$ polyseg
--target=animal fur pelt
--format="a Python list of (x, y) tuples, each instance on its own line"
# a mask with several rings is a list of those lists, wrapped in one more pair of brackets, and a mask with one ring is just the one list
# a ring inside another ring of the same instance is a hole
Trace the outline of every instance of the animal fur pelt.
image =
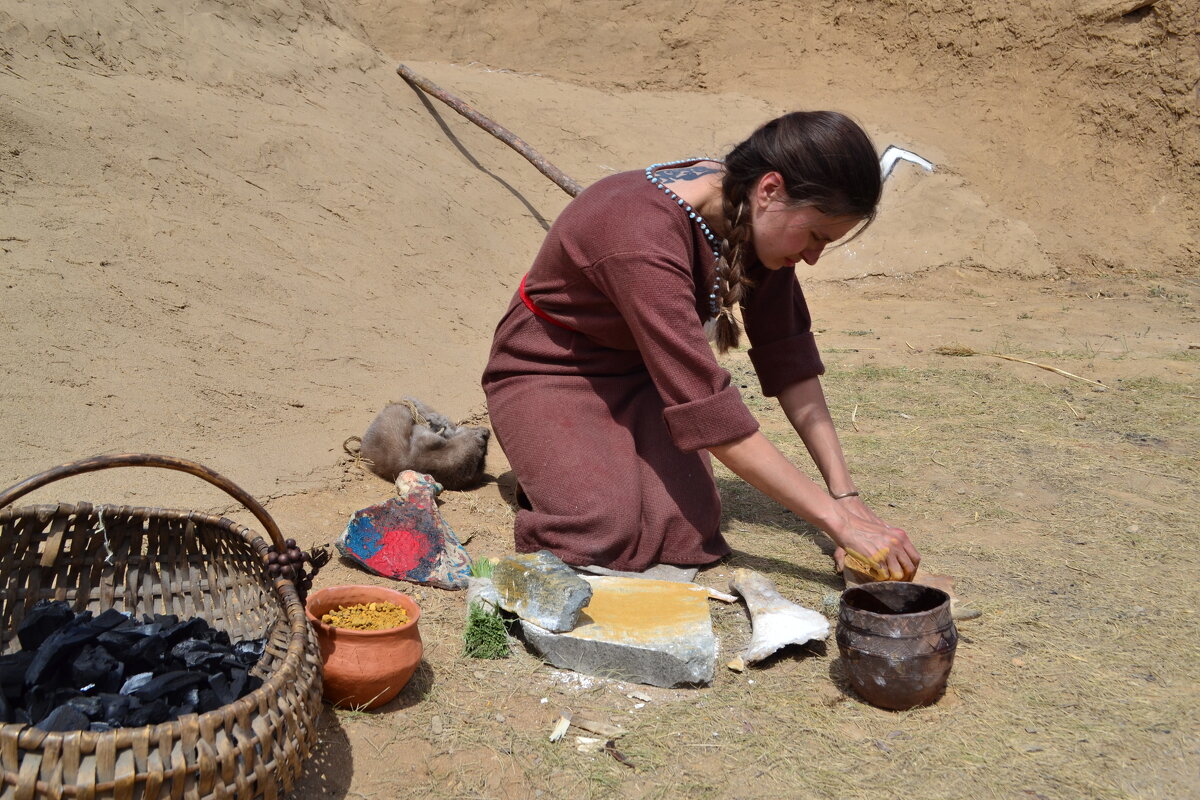
[(488, 428), (455, 425), (442, 415), (412, 397), (406, 397), (401, 401), (388, 404), (373, 420), (362, 437), (359, 453), (376, 475), (393, 482), (403, 470), (429, 474), (446, 489), (460, 490), (474, 487), (482, 481), (484, 464), (490, 432)]

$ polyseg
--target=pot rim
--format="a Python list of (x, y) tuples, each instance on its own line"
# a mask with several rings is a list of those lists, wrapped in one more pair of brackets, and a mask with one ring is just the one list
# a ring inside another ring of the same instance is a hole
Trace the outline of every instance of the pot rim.
[[(391, 636), (416, 626), (421, 615), (421, 608), (411, 596), (395, 589), (367, 584), (346, 584), (335, 586), (325, 587), (310, 594), (305, 604), (305, 614), (310, 623), (321, 632), (341, 636), (369, 638), (381, 636)], [(323, 593), (332, 593), (337, 590), (345, 589), (364, 590), (380, 593), (382, 597), (366, 602), (393, 602), (404, 607), (409, 614), (409, 620), (402, 625), (390, 628), (375, 630), (358, 630), (333, 626), (323, 622), (310, 611), (310, 604)]]
[(899, 619), (923, 615), (928, 616), (939, 611), (950, 604), (951, 598), (949, 594), (943, 590), (938, 588), (909, 582), (903, 582), (907, 585), (920, 587), (924, 590), (935, 592), (943, 597), (936, 605), (924, 610), (909, 612), (881, 613), (864, 609), (849, 605), (846, 601), (846, 594), (856, 590), (863, 590), (869, 594), (871, 593), (867, 586), (889, 583), (901, 583), (889, 581), (863, 585), (844, 590), (840, 598), (839, 613), (844, 611), (849, 613), (866, 615), (872, 618), (887, 619)]

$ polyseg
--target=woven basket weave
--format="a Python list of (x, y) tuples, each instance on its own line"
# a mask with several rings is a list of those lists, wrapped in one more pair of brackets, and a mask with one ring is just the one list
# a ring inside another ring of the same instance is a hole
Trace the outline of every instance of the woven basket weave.
[(189, 472), (223, 489), (253, 512), (278, 548), (284, 546), (279, 529), (261, 505), (237, 486), (203, 466), (171, 457), (132, 454), (92, 458), (46, 471), (0, 493), (0, 654), (21, 649), (15, 629), (39, 599), (67, 601), (75, 611), (157, 613), (202, 618), (237, 639), (266, 637), (265, 653), (251, 673), (264, 679), (261, 688), (217, 710), (156, 725), (103, 732), (46, 732), (21, 724), (0, 725), (0, 800), (43, 798), (113, 798), (117, 800), (249, 798), (278, 798), (290, 791), (316, 739), (322, 692), (320, 654), (292, 582), (281, 579), (272, 581), (261, 566), (269, 545), (260, 536), (229, 520), (197, 512), (83, 503), (5, 508), (17, 498), (63, 477), (120, 466), (151, 466)]

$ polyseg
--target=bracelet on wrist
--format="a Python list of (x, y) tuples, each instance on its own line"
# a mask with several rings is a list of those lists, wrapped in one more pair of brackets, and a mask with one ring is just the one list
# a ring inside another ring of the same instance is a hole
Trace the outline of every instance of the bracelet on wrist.
[(842, 493), (837, 493), (829, 492), (832, 499), (838, 500), (850, 497), (856, 497), (860, 496), (860, 492), (857, 489)]

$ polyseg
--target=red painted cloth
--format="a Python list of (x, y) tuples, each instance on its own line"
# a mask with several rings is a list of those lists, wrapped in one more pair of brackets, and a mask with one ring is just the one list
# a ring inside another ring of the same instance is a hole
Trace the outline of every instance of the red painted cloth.
[[(524, 294), (559, 326), (532, 313), (518, 291), (498, 325), (483, 380), (493, 430), (533, 508), (519, 510), (514, 528), (519, 553), (548, 549), (567, 563), (640, 571), (659, 563), (694, 565), (711, 563), (730, 552), (720, 530), (721, 506), (706, 448), (740, 439), (759, 428), (725, 369), (720, 367), (703, 331), (714, 273), (712, 250), (696, 224), (640, 171), (608, 176), (581, 193), (557, 218), (523, 284)], [(751, 272), (757, 283), (742, 311), (752, 359), (765, 395), (773, 396), (791, 383), (823, 372), (805, 300), (792, 269), (770, 271), (760, 267)]]

